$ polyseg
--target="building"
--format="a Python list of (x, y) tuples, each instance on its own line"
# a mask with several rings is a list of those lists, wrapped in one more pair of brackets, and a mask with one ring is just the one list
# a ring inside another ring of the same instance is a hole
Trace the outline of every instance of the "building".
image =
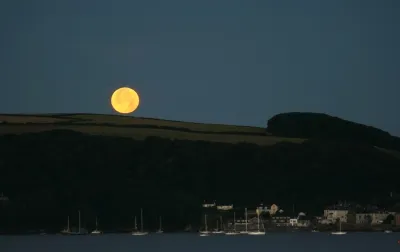
[(233, 205), (218, 205), (217, 208), (217, 210), (228, 211), (233, 209)]
[[(256, 217), (254, 217), (247, 220), (247, 228), (249, 231), (253, 231), (258, 229), (258, 218)], [(236, 220), (236, 230), (238, 231), (242, 231), (246, 230), (246, 221), (244, 220)], [(264, 220), (260, 219), (260, 224), (259, 222), (260, 228), (260, 229), (264, 229)], [(228, 229), (232, 229), (233, 227), (232, 223), (229, 223), (228, 225)]]
[(259, 204), (261, 205), (255, 210), (258, 210), (261, 214), (264, 213), (269, 212), (270, 215), (274, 215), (275, 214), (279, 211), (279, 207), (275, 204), (272, 204), (270, 208), (266, 207), (265, 208), (263, 204)]
[(272, 219), (272, 223), (276, 225), (277, 226), (289, 226), (290, 224), (290, 217), (284, 216), (274, 216), (270, 219)]
[(315, 218), (317, 223), (321, 223), (323, 220), (324, 219), (320, 216), (316, 216), (313, 218)]
[(338, 220), (342, 222), (347, 222), (347, 216), (349, 211), (346, 209), (327, 209), (325, 210), (324, 211), (324, 219), (327, 221), (322, 220), (321, 223), (325, 223), (327, 224), (332, 223), (336, 223), (337, 219)]
[(354, 224), (367, 224), (376, 225), (381, 224), (386, 220), (389, 215), (394, 215), (395, 217), (395, 213), (389, 212), (377, 212), (373, 213), (364, 213), (348, 214), (348, 222)]
[(212, 203), (208, 203), (204, 202), (202, 205), (203, 208), (214, 208), (216, 205), (215, 201)]
[(300, 227), (306, 227), (310, 226), (311, 222), (310, 217), (306, 216), (306, 214), (302, 212), (300, 212), (297, 218), (297, 226)]
[(260, 214), (265, 213), (270, 211), (271, 210), (267, 208), (269, 207), (264, 206), (261, 202), (260, 206), (257, 207), (255, 211), (256, 214), (257, 210), (258, 210)]
[(260, 219), (259, 221), (257, 217), (255, 217), (248, 220), (248, 230), (252, 231), (253, 230), (257, 230), (258, 228), (258, 224), (260, 227), (260, 229), (264, 229), (264, 222), (260, 217)]
[(297, 227), (306, 227), (310, 226), (311, 222), (310, 220), (306, 219), (301, 219), (297, 220)]
[[(385, 212), (387, 213), (381, 212), (377, 212), (379, 213), (363, 214), (357, 214), (356, 221), (357, 224), (357, 220), (367, 220), (371, 222), (369, 223), (373, 225), (379, 224), (382, 224), (390, 214), (391, 213)], [(367, 215), (371, 216), (369, 217), (365, 216)], [(360, 222), (362, 223), (364, 222)], [(369, 219), (370, 217), (370, 220)]]
[(395, 222), (396, 226), (400, 226), (400, 214), (396, 214), (395, 217)]
[(298, 222), (298, 219), (296, 218), (291, 218), (293, 219), (289, 219), (290, 226), (293, 226), (291, 227), (296, 226), (297, 226)]

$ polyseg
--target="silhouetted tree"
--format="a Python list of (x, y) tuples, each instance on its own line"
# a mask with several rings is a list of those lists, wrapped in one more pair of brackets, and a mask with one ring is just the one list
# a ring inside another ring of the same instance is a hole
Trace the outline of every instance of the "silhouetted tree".
[(391, 214), (387, 216), (387, 217), (383, 222), (383, 224), (392, 224), (395, 219), (395, 216)]

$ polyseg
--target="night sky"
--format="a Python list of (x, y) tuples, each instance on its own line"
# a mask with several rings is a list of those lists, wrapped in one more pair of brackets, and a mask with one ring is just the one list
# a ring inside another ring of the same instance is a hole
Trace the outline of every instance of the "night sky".
[(110, 97), (114, 89), (124, 85), (134, 88), (141, 96), (140, 108), (132, 115), (187, 121), (265, 126), (267, 119), (278, 113), (294, 111), (321, 112), (381, 128), (400, 136), (400, 0), (262, 0), (258, 1), (216, 0), (109, 0), (3, 0), (0, 4), (0, 113), (115, 113), (110, 106)]

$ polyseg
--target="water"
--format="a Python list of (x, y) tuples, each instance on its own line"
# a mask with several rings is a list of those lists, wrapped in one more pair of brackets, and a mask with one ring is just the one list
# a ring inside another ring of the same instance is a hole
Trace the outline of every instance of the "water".
[(282, 233), (280, 234), (267, 234), (264, 236), (217, 236), (201, 237), (195, 234), (153, 234), (146, 236), (133, 236), (129, 234), (114, 234), (98, 236), (62, 236), (56, 235), (38, 236), (0, 236), (0, 252), (7, 252), (79, 252), (83, 251), (88, 252), (92, 251), (99, 252), (130, 252), (135, 251), (155, 252), (160, 251), (164, 252), (168, 251), (175, 252), (211, 252), (215, 251), (222, 252), (228, 252), (247, 251), (256, 252), (260, 251), (287, 252), (331, 252), (335, 251), (346, 252), (354, 252), (381, 251), (383, 252), (400, 251), (400, 244), (397, 243), (400, 238), (400, 233), (385, 234), (383, 233), (352, 233), (342, 236), (334, 236), (327, 233)]

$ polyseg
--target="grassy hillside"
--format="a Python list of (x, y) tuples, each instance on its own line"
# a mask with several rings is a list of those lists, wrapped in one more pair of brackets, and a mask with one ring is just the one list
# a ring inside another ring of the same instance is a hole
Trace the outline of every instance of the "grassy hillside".
[(348, 141), (352, 140), (378, 147), (380, 151), (400, 159), (399, 139), (382, 130), (323, 114), (313, 113), (283, 113), (272, 117), (268, 122), (268, 128), (230, 125), (197, 123), (127, 116), (96, 114), (15, 114), (0, 114), (0, 135), (12, 134), (35, 133), (61, 129), (70, 130), (92, 135), (126, 137), (137, 140), (143, 140), (149, 137), (159, 137), (167, 139), (229, 143), (250, 143), (265, 146), (269, 146), (281, 142), (302, 143), (306, 140), (315, 138), (320, 139), (328, 138)]
[(68, 129), (88, 134), (97, 135), (127, 137), (139, 140), (142, 140), (149, 136), (153, 136), (171, 139), (218, 142), (233, 143), (246, 142), (261, 145), (269, 145), (284, 141), (296, 143), (301, 143), (305, 139), (293, 138), (277, 137), (267, 134), (265, 128), (257, 127), (195, 123), (174, 121), (126, 116), (91, 114), (42, 114), (40, 115), (0, 115), (0, 134), (16, 134), (40, 132), (58, 129)]

